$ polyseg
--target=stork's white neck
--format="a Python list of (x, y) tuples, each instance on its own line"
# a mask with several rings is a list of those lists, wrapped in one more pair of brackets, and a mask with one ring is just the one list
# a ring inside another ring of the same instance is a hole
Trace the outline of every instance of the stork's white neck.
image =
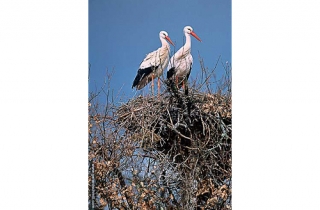
[(191, 47), (191, 39), (190, 34), (186, 33), (185, 32), (186, 41), (184, 47), (186, 50), (190, 49)]
[(167, 47), (168, 50), (170, 50), (170, 44), (166, 41), (167, 40), (161, 37), (160, 40), (162, 45), (162, 49), (163, 47)]

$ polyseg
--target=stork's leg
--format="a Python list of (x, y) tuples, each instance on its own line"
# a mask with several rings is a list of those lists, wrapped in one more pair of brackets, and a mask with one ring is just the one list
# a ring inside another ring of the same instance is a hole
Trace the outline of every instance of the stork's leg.
[(188, 95), (188, 84), (186, 79), (185, 81), (185, 86), (184, 84), (185, 88), (184, 86), (185, 94), (186, 95)]
[(178, 78), (176, 75), (175, 77), (177, 89), (179, 89)]
[(160, 97), (160, 78), (158, 76), (158, 97)]

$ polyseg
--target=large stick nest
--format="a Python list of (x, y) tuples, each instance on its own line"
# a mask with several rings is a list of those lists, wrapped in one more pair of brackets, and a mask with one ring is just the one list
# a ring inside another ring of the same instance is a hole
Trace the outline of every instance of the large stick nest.
[[(125, 128), (127, 134), (143, 148), (148, 151), (157, 151), (166, 155), (179, 170), (185, 174), (183, 180), (186, 189), (192, 190), (192, 186), (186, 187), (194, 179), (198, 180), (200, 184), (197, 188), (195, 192), (197, 199), (197, 205), (207, 208), (222, 209), (218, 206), (226, 202), (230, 203), (231, 195), (231, 138), (231, 120), (232, 116), (231, 109), (231, 95), (211, 94), (198, 92), (194, 89), (190, 89), (187, 97), (184, 93), (176, 91), (168, 91), (160, 96), (154, 96), (138, 97), (120, 106), (117, 112), (118, 117), (117, 120), (121, 127)], [(226, 187), (223, 196), (217, 193), (221, 187)], [(190, 174), (194, 174), (195, 178), (189, 178)]]
[(129, 101), (118, 109), (117, 115), (118, 115), (117, 121), (135, 141), (139, 142), (144, 149), (161, 151), (166, 154), (169, 154), (173, 162), (178, 163), (184, 161), (193, 156), (198, 158), (198, 160), (203, 162), (203, 167), (209, 167), (208, 164), (214, 164), (224, 169), (215, 171), (215, 175), (222, 175), (221, 180), (231, 175), (231, 96), (226, 96), (215, 94), (202, 93), (195, 90), (191, 89), (188, 96), (180, 92), (166, 92), (160, 96), (151, 96), (143, 97), (141, 96)]

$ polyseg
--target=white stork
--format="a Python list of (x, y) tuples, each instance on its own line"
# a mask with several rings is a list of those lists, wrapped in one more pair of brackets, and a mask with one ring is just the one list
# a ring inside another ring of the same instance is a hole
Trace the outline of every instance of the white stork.
[(185, 45), (178, 50), (171, 58), (169, 64), (167, 74), (167, 79), (170, 80), (174, 79), (177, 84), (179, 89), (182, 86), (185, 91), (186, 96), (188, 94), (188, 90), (184, 86), (188, 79), (191, 72), (192, 65), (193, 61), (193, 58), (191, 54), (191, 39), (190, 35), (194, 36), (195, 38), (201, 42), (200, 38), (196, 35), (191, 26), (187, 26), (183, 29), (186, 39)]
[(152, 52), (146, 55), (146, 57), (142, 62), (137, 72), (137, 74), (133, 82), (132, 88), (136, 87), (137, 90), (139, 90), (146, 86), (151, 80), (152, 82), (152, 94), (153, 92), (154, 85), (153, 82), (154, 78), (158, 78), (158, 94), (159, 96), (160, 85), (160, 81), (159, 77), (162, 75), (163, 71), (167, 66), (169, 61), (170, 46), (168, 42), (174, 46), (173, 42), (171, 40), (168, 35), (167, 31), (162, 31), (159, 33), (159, 37), (162, 44), (162, 46), (155, 51)]

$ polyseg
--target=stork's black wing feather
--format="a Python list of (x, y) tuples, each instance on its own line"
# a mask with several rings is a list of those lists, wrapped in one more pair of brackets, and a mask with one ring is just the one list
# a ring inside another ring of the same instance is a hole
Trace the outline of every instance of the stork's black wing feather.
[(136, 76), (133, 82), (132, 88), (133, 88), (138, 85), (141, 80), (146, 77), (153, 72), (153, 70), (157, 68), (158, 67), (151, 66), (150, 67), (143, 69), (138, 69), (137, 75)]
[(167, 72), (167, 79), (171, 79), (172, 77), (175, 73), (175, 67), (170, 68)]

